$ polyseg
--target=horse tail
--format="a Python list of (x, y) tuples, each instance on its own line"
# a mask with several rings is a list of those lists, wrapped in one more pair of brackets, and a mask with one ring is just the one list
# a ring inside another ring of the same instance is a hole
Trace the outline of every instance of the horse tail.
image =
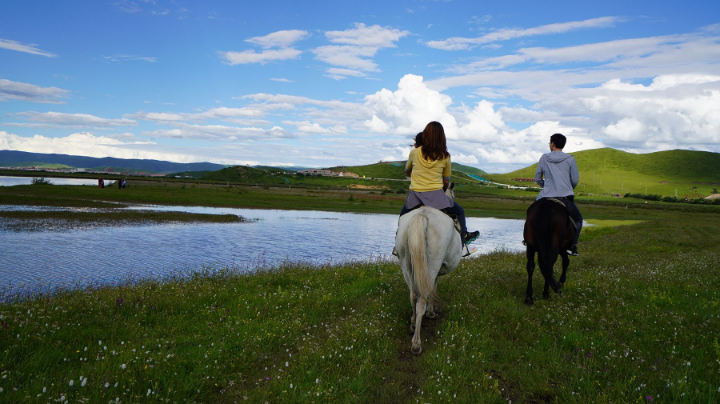
[(536, 223), (535, 224), (537, 229), (534, 233), (535, 237), (535, 245), (538, 246), (538, 261), (540, 268), (544, 275), (550, 275), (552, 272), (547, 273), (545, 272), (552, 269), (553, 255), (554, 250), (552, 245), (553, 241), (553, 209), (552, 202), (543, 200), (538, 202), (538, 210), (535, 216)]
[(415, 293), (420, 297), (427, 299), (429, 305), (439, 300), (435, 287), (435, 283), (430, 277), (428, 271), (427, 242), (426, 237), (427, 233), (428, 219), (423, 212), (413, 217), (409, 226), (408, 232), (409, 236), (408, 241), (414, 285)]

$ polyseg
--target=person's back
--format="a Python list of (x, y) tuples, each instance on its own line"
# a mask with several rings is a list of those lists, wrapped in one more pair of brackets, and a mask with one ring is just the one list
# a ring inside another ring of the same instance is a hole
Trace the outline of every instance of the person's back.
[(570, 255), (578, 255), (577, 250), (577, 244), (579, 235), (582, 228), (583, 218), (574, 201), (574, 189), (577, 185), (579, 181), (579, 171), (574, 157), (562, 151), (566, 143), (566, 137), (561, 134), (555, 134), (551, 136), (549, 145), (551, 152), (544, 154), (539, 161), (535, 176), (535, 182), (543, 188), (535, 199), (539, 200), (543, 198), (556, 198), (561, 200), (566, 206), (570, 215), (576, 223), (576, 232), (573, 244), (569, 251)]
[(538, 164), (538, 168), (536, 172), (535, 181), (543, 188), (536, 199), (551, 197), (566, 197), (574, 194), (574, 189), (579, 180), (579, 172), (574, 157), (559, 150), (555, 150), (542, 156)]

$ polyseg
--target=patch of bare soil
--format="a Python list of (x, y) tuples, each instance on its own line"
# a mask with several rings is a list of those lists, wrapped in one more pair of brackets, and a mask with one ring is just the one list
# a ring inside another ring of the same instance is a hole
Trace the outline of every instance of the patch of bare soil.
[(384, 377), (384, 384), (376, 387), (374, 394), (366, 401), (370, 403), (407, 403), (414, 402), (419, 388), (423, 383), (424, 371), (422, 367), (422, 356), (433, 350), (437, 346), (436, 331), (444, 316), (441, 308), (435, 307), (436, 318), (431, 319), (424, 316), (421, 327), (422, 355), (415, 355), (411, 353), (411, 342), (412, 336), (409, 332), (410, 322), (410, 314), (408, 310), (405, 338), (399, 338), (395, 341), (398, 348), (395, 366)]

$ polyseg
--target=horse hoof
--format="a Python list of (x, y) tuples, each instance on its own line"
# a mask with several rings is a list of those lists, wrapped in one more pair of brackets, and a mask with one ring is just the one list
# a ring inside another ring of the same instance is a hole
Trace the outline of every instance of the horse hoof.
[(436, 316), (437, 315), (433, 312), (429, 313), (428, 314), (427, 312), (426, 317), (430, 319), (434, 319)]
[(418, 347), (413, 346), (412, 348), (411, 346), (411, 352), (415, 355), (420, 355), (422, 351), (422, 350), (421, 346), (416, 346)]
[(548, 292), (544, 292), (546, 293), (543, 293), (543, 299), (549, 299), (550, 296)]
[(534, 303), (534, 299), (531, 297), (529, 297), (525, 299), (524, 303), (527, 305), (533, 305)]
[(562, 290), (564, 286), (564, 283), (562, 282), (558, 282), (557, 284), (558, 290)]

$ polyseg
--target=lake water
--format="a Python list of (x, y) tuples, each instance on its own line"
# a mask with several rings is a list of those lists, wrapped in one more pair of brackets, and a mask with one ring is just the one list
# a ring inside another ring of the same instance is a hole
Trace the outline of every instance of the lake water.
[[(33, 178), (44, 178), (49, 181), (54, 185), (91, 185), (98, 186), (98, 179), (59, 178), (53, 177), (43, 177), (41, 174), (34, 177), (22, 177), (0, 176), (0, 187), (5, 186), (28, 185), (32, 184)], [(105, 183), (106, 185), (110, 182), (106, 179)]]
[[(134, 206), (130, 209), (154, 209), (219, 214), (235, 214), (254, 221), (243, 223), (211, 223), (134, 225), (119, 227), (101, 227), (57, 231), (23, 232), (0, 231), (0, 289), (45, 290), (60, 287), (81, 287), (93, 284), (111, 284), (150, 277), (188, 273), (206, 267), (218, 269), (229, 267), (242, 271), (252, 271), (259, 267), (273, 267), (288, 261), (321, 264), (389, 257), (392, 250), (398, 219), (397, 215), (340, 213), (319, 211), (300, 211), (191, 207)], [(498, 249), (521, 251), (523, 221), (488, 218), (468, 218), (468, 228), (480, 230), (480, 238), (473, 244), (482, 254)]]

